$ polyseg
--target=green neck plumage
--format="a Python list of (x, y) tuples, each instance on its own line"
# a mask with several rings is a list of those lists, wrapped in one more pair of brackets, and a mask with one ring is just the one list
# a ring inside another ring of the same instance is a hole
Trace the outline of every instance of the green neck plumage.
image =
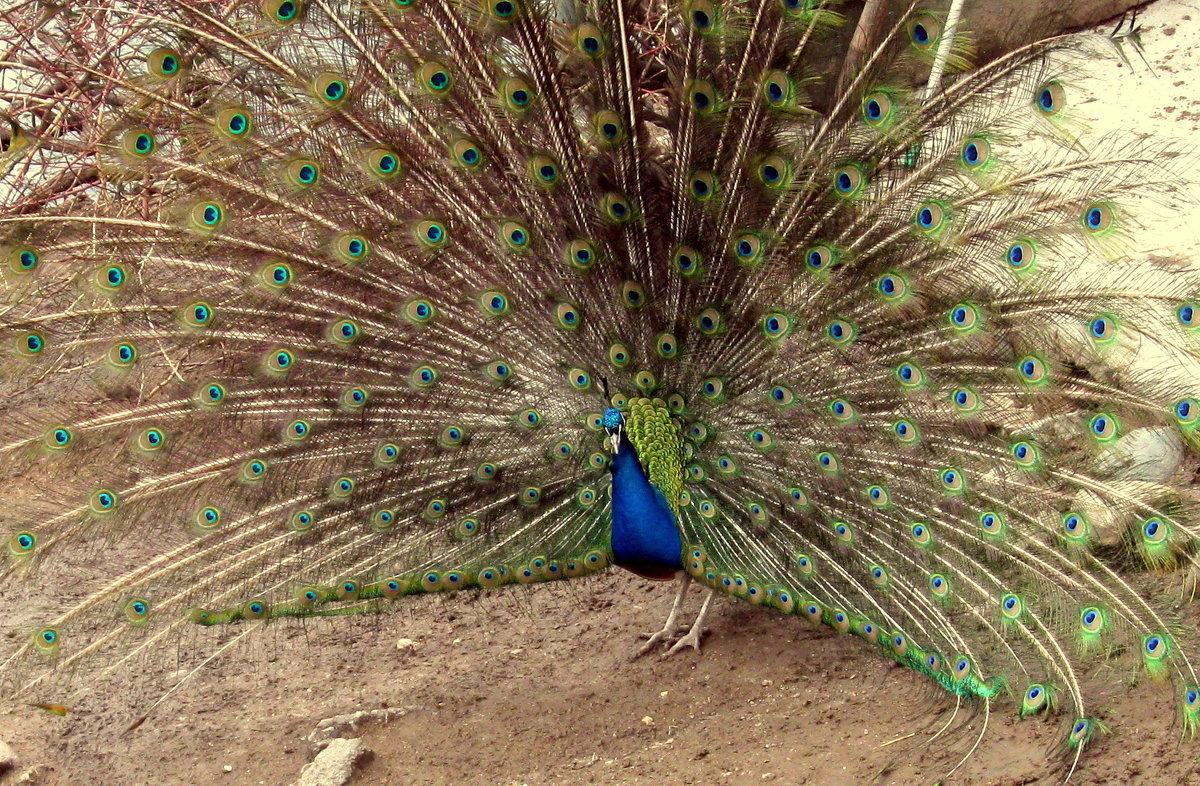
[(629, 401), (626, 423), (627, 437), (635, 448), (651, 484), (662, 491), (675, 515), (679, 516), (680, 496), (683, 490), (684, 476), (682, 445), (679, 428), (665, 402), (660, 399), (636, 398)]

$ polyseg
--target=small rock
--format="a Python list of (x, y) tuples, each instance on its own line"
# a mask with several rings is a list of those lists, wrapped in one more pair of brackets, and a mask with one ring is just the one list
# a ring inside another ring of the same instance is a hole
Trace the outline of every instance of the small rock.
[(419, 649), (418, 645), (414, 640), (407, 638), (401, 638), (397, 640), (396, 645), (397, 650), (404, 653), (413, 654)]
[(223, 765), (222, 771), (226, 773), (231, 773), (234, 769), (232, 765)]
[(651, 716), (644, 716), (641, 720), (642, 723), (646, 725), (652, 725), (654, 721)]
[(345, 739), (339, 738), (331, 741), (325, 749), (311, 762), (302, 768), (299, 780), (292, 786), (342, 786), (351, 778), (355, 763), (368, 752), (361, 739)]
[(0, 741), (0, 774), (7, 772), (17, 766), (18, 760), (14, 751), (6, 742)]

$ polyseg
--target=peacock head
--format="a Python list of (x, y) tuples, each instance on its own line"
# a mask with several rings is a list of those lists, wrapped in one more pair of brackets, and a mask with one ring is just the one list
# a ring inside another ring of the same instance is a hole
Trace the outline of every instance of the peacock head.
[(621, 411), (613, 407), (609, 407), (604, 411), (602, 420), (604, 428), (608, 436), (612, 450), (614, 454), (618, 452), (625, 424), (625, 419)]

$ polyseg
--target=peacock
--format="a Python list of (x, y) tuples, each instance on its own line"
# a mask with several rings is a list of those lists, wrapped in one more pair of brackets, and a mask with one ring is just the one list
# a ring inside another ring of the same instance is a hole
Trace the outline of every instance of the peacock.
[[(894, 3), (857, 32), (849, 58), (833, 57), (846, 16), (833, 0), (98, 0), (81, 6), (25, 0), (3, 14), (0, 246), (0, 522), (6, 547), (0, 575), (21, 627), (0, 653), (5, 692), (30, 705), (65, 713), (117, 674), (158, 675), (146, 663), (184, 650), (200, 664), (275, 620), (343, 617), (398, 609), (406, 597), (585, 578), (613, 566), (680, 586), (668, 619), (640, 652), (698, 648), (711, 601), (723, 594), (847, 634), (966, 703), (1058, 718), (1070, 768), (1103, 727), (1099, 694), (1129, 678), (1161, 682), (1187, 737), (1200, 725), (1194, 637), (1172, 597), (1149, 591), (1133, 573), (1194, 571), (1200, 522), (1193, 479), (1200, 415), (1196, 276), (1130, 253), (1138, 201), (1174, 205), (1180, 157), (1167, 143), (1127, 133), (1082, 143), (1073, 81), (1099, 44), (1066, 36), (1023, 45), (977, 67), (957, 14)], [(680, 613), (691, 583), (709, 591), (698, 619), (682, 637)]]

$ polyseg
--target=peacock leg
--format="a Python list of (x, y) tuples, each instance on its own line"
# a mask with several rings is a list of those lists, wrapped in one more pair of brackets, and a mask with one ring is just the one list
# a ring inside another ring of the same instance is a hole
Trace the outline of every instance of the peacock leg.
[(682, 572), (678, 591), (668, 616), (662, 629), (649, 636), (647, 642), (634, 654), (633, 659), (638, 658), (652, 650), (658, 644), (664, 642), (675, 642), (678, 632), (677, 621), (692, 578), (687, 572)]
[(705, 632), (704, 625), (712, 603), (717, 593), (711, 589), (705, 600), (700, 611), (687, 634), (676, 641), (663, 657), (668, 657), (675, 654), (688, 645), (699, 652), (701, 640)]

